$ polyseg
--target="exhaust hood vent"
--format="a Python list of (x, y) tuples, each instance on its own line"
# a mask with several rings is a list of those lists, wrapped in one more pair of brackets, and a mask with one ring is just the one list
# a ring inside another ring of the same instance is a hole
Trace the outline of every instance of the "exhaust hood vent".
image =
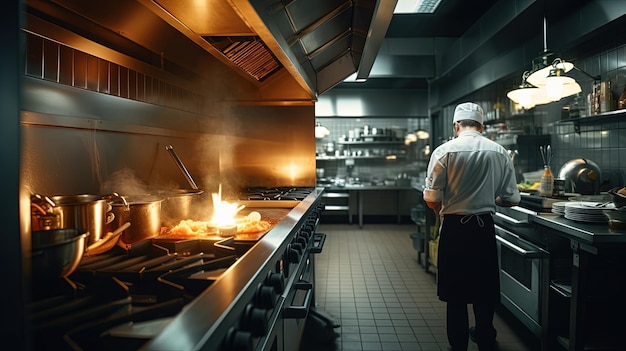
[(228, 60), (251, 76), (259, 82), (263, 81), (272, 74), (278, 71), (283, 66), (260, 38), (255, 36), (241, 36), (237, 37), (225, 36), (203, 36), (204, 39), (226, 57)]

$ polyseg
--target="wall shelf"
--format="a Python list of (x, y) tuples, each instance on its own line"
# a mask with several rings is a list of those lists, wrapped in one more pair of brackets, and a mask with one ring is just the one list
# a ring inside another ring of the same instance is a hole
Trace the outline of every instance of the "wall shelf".
[(561, 120), (556, 122), (556, 124), (562, 124), (573, 123), (575, 132), (580, 134), (580, 124), (595, 124), (601, 122), (609, 121), (615, 119), (626, 116), (626, 109), (619, 109), (621, 110), (616, 110), (586, 117), (580, 117)]
[(376, 140), (374, 141), (340, 141), (336, 144), (345, 145), (403, 145), (404, 143), (405, 142), (396, 140), (388, 141)]
[(341, 160), (351, 159), (358, 160), (387, 160), (391, 161), (403, 159), (407, 156), (399, 155), (374, 155), (372, 156), (316, 156), (316, 160), (320, 161)]

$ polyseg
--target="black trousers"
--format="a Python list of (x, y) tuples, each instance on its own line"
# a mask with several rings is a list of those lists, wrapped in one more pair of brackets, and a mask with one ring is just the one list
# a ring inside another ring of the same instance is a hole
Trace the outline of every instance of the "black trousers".
[(442, 222), (438, 262), (438, 295), (441, 300), (447, 302), (447, 328), (448, 340), (454, 351), (459, 350), (466, 351), (468, 346), (469, 327), (468, 304), (472, 304), (475, 318), (475, 335), (480, 351), (492, 351), (495, 343), (496, 330), (493, 326), (493, 319), (496, 305), (499, 301), (499, 270), (493, 220), (490, 214), (469, 216), (463, 215), (445, 215)]
[[(453, 351), (466, 351), (468, 347), (469, 331), (469, 327), (468, 304), (460, 302), (448, 302), (446, 314), (447, 320), (446, 324), (447, 328), (447, 337)], [(475, 319), (475, 336), (480, 351), (491, 351), (495, 350), (495, 343), (496, 331), (493, 325), (493, 319), (495, 311), (495, 303), (477, 303), (473, 304), (473, 308)]]

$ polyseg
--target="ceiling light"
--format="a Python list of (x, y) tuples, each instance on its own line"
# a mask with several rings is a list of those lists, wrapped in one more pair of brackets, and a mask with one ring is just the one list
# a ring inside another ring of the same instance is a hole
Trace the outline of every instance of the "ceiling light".
[(537, 105), (545, 104), (553, 101), (549, 98), (547, 93), (545, 89), (533, 86), (527, 82), (527, 78), (531, 72), (526, 71), (522, 76), (522, 82), (518, 88), (507, 93), (507, 97), (527, 110)]
[(563, 76), (563, 70), (558, 68), (550, 69), (550, 73), (545, 80), (545, 85), (547, 94), (552, 101), (557, 101), (562, 98), (576, 94), (582, 91), (580, 86), (572, 77)]
[(315, 138), (320, 139), (321, 139), (329, 135), (330, 135), (330, 133), (329, 129), (323, 126), (322, 126), (320, 122), (317, 122), (315, 128)]
[(532, 72), (524, 72), (522, 84), (516, 89), (507, 93), (507, 97), (522, 106), (523, 108), (528, 109), (541, 104), (545, 104), (561, 100), (563, 98), (580, 93), (582, 90), (579, 84), (573, 78), (563, 75), (575, 68), (595, 80), (599, 80), (599, 77), (594, 77), (574, 66), (574, 64), (565, 61), (547, 49), (547, 39), (546, 32), (547, 22), (544, 16), (544, 49), (543, 54), (532, 61)]
[(403, 14), (426, 13), (434, 13), (442, 0), (397, 0), (396, 6), (394, 10), (394, 14)]
[(413, 132), (409, 133), (405, 136), (405, 145), (409, 145), (410, 144), (418, 141), (419, 140), (424, 140), (429, 139), (430, 135), (429, 132), (423, 129), (418, 129)]
[(551, 69), (560, 69), (562, 73), (566, 73), (570, 71), (574, 66), (572, 63), (564, 61), (560, 58), (556, 57), (554, 53), (548, 51), (543, 53), (543, 55), (533, 60), (533, 72), (528, 76), (527, 81), (531, 84), (537, 86), (544, 85), (546, 84), (545, 80), (549, 76)]

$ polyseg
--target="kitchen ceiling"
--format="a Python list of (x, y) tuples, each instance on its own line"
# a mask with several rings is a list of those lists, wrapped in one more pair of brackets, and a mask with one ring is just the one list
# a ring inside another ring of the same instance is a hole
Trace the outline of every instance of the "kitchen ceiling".
[[(437, 10), (433, 13), (407, 14), (397, 14), (393, 16), (386, 34), (385, 38), (454, 38), (459, 37), (483, 15), (497, 0), (468, 1), (464, 0), (442, 0)], [(408, 77), (397, 76), (381, 78), (370, 78), (364, 83), (341, 83), (335, 88), (352, 88), (356, 87), (370, 89), (426, 89), (428, 85), (427, 77)]]
[[(552, 35), (550, 25), (559, 22), (582, 8), (589, 1), (585, 0), (520, 0), (515, 2), (515, 16), (505, 13), (500, 16), (492, 9), (503, 8), (507, 0), (484, 0), (478, 1), (456, 0), (442, 0), (438, 9), (432, 14), (405, 14), (393, 15), (384, 40), (391, 46), (396, 39), (399, 43), (452, 42), (466, 35), (478, 22), (480, 26), (478, 31), (474, 30), (473, 36), (485, 35), (482, 53), (477, 53), (465, 58), (467, 66), (478, 63), (530, 40), (541, 36), (544, 16), (548, 19), (548, 49), (555, 49), (559, 41)], [(415, 69), (408, 75), (406, 70), (395, 70), (390, 74), (376, 75), (376, 64), (368, 81), (360, 83), (349, 81), (338, 84), (334, 89), (427, 89), (429, 80), (435, 78), (425, 69), (423, 74), (415, 74)], [(432, 48), (425, 50), (410, 48), (419, 54), (403, 53), (391, 53), (396, 59), (391, 61), (398, 64), (397, 58), (403, 56), (402, 62), (412, 62), (417, 65), (424, 64), (434, 66), (431, 70), (440, 75), (442, 50), (440, 46), (437, 50)], [(579, 42), (576, 48), (563, 48), (561, 54), (577, 55), (594, 45), (598, 45), (597, 41)], [(543, 51), (543, 47), (537, 45), (537, 56)], [(519, 76), (525, 67), (519, 66)], [(382, 49), (377, 59), (385, 54)], [(610, 37), (602, 37), (608, 41)], [(412, 39), (416, 41), (403, 42)], [(602, 30), (609, 32), (608, 28)]]

